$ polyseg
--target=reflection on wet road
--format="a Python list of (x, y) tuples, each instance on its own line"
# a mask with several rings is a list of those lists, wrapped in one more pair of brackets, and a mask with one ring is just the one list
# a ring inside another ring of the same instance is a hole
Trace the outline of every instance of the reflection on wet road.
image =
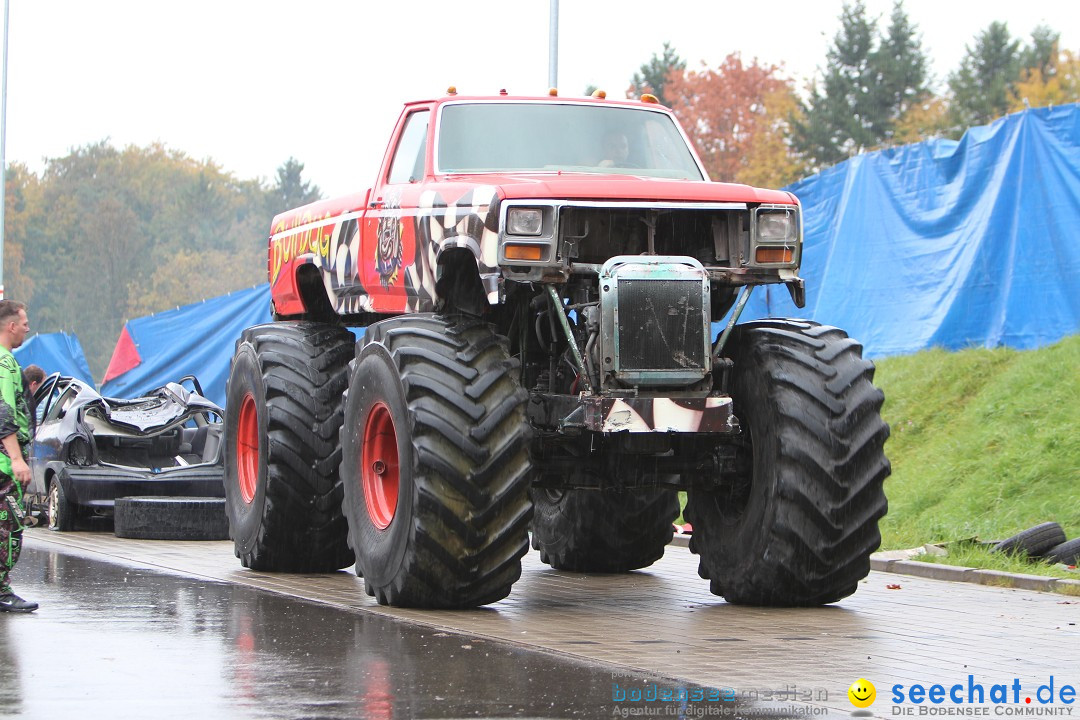
[[(627, 705), (613, 702), (613, 688), (696, 687), (630, 672), (496, 641), (435, 631), (363, 612), (352, 613), (239, 586), (199, 580), (106, 563), (80, 556), (26, 547), (14, 577), (17, 592), (42, 604), (34, 615), (0, 615), (0, 715), (33, 718), (365, 718), (373, 720), (404, 718), (611, 717)], [(685, 716), (671, 702), (663, 704), (664, 717)]]

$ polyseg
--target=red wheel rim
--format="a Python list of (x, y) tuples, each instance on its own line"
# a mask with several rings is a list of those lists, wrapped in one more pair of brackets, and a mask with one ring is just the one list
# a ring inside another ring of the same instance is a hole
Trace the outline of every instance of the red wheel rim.
[(385, 403), (377, 403), (371, 410), (365, 427), (360, 461), (361, 465), (361, 479), (368, 515), (375, 528), (383, 530), (390, 525), (396, 513), (399, 489), (399, 463), (396, 433), (391, 414)]
[(243, 500), (247, 505), (253, 502), (258, 484), (259, 458), (259, 436), (257, 406), (252, 393), (247, 393), (242, 400), (237, 427), (237, 447), (236, 458), (239, 489)]

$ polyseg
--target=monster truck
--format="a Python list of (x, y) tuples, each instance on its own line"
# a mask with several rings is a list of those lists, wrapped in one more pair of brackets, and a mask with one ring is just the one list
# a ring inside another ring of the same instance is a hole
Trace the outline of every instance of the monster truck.
[(451, 90), (444, 98), (405, 105), (373, 188), (362, 194), (319, 202), (278, 215), (271, 226), (268, 260), (274, 322), (247, 329), (238, 341), (228, 383), (226, 423), (226, 493), (231, 536), (243, 565), (261, 571), (319, 572), (355, 565), (368, 593), (384, 605), (469, 608), (503, 599), (517, 579), (530, 541), (553, 568), (584, 572), (623, 572), (646, 567), (662, 556), (679, 510), (677, 490), (687, 490), (686, 518), (694, 528), (689, 550), (699, 555), (699, 574), (730, 603), (817, 606), (852, 594), (879, 542), (878, 520), (886, 513), (883, 396), (871, 383), (874, 367), (842, 330), (808, 321), (774, 319), (735, 324), (750, 291), (759, 284), (784, 284), (798, 307), (804, 304), (801, 206), (792, 193), (711, 182), (674, 116), (654, 100), (458, 95)]

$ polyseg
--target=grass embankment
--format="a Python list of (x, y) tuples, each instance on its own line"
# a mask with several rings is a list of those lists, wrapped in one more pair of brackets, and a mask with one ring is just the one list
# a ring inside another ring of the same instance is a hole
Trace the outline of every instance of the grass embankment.
[[(881, 524), (884, 549), (911, 548), (927, 543), (957, 541), (977, 537), (982, 540), (1000, 540), (1046, 520), (1060, 522), (1069, 538), (1080, 536), (1080, 336), (1073, 336), (1050, 346), (1029, 351), (973, 349), (957, 352), (935, 350), (879, 360), (875, 382), (886, 394), (883, 414), (893, 430), (885, 449), (894, 472), (885, 484), (890, 511)], [(954, 548), (945, 562), (1033, 573), (1060, 574), (1052, 569), (1000, 557), (978, 548)]]

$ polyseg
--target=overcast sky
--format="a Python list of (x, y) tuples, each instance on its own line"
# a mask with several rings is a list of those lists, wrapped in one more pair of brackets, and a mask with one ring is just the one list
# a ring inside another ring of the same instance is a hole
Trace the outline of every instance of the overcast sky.
[[(44, 158), (64, 156), (73, 148), (108, 138), (116, 146), (161, 141), (198, 159), (210, 158), (240, 178), (272, 178), (278, 165), (292, 155), (306, 164), (305, 175), (331, 196), (363, 190), (376, 175), (389, 133), (404, 101), (440, 96), (450, 84), (465, 93), (543, 94), (548, 86), (548, 0), (379, 1), (341, 0), (10, 0), (7, 161), (23, 161), (39, 172)], [(772, 0), (768, 3), (720, 0), (561, 0), (559, 28), (559, 93), (578, 95), (591, 83), (621, 98), (633, 73), (668, 41), (692, 67), (717, 64), (731, 51), (783, 67), (801, 85), (817, 71), (839, 26), (842, 0)], [(1080, 49), (1080, 3), (1076, 0), (906, 0), (905, 9), (919, 28), (940, 86), (960, 61), (966, 45), (993, 20), (1006, 21), (1011, 32), (1027, 40), (1036, 24), (1047, 23), (1062, 33), (1062, 48)], [(887, 22), (892, 0), (866, 0), (871, 14)]]

